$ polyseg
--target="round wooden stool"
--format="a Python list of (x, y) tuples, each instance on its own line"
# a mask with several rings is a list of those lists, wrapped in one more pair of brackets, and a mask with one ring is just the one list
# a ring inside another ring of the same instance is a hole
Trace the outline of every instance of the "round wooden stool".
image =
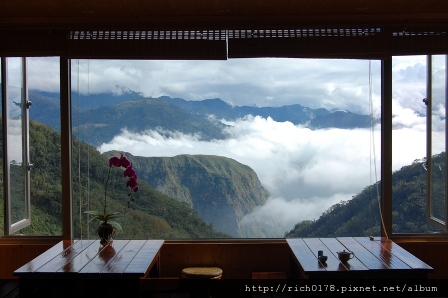
[(184, 268), (182, 271), (182, 278), (191, 279), (221, 279), (222, 275), (223, 272), (221, 268), (215, 267), (187, 267), (189, 268)]

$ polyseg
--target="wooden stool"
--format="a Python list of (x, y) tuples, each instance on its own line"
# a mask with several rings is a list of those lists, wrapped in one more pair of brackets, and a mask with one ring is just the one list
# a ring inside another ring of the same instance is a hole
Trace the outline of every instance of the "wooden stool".
[(189, 268), (184, 268), (182, 271), (182, 278), (191, 279), (221, 279), (222, 275), (223, 272), (221, 268), (215, 267), (187, 267)]

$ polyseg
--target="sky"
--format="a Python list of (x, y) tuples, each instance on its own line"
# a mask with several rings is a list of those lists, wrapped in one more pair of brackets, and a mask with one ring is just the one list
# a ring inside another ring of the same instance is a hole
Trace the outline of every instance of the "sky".
[[(318, 218), (323, 212), (336, 203), (349, 200), (369, 185), (380, 179), (380, 126), (376, 125), (373, 129), (357, 129), (353, 130), (329, 129), (312, 131), (304, 126), (296, 126), (288, 122), (280, 123), (268, 118), (250, 116), (233, 122), (223, 119), (218, 119), (229, 125), (227, 131), (231, 137), (225, 140), (204, 141), (195, 135), (186, 135), (176, 132), (165, 138), (157, 131), (150, 131), (140, 134), (133, 134), (124, 129), (109, 143), (99, 146), (99, 151), (120, 150), (141, 156), (174, 156), (180, 154), (210, 154), (227, 156), (253, 168), (264, 186), (271, 195), (266, 205), (259, 208), (248, 217), (252, 221), (266, 222), (266, 218), (284, 232), (291, 230), (295, 224), (302, 220)], [(219, 98), (234, 105), (279, 106), (297, 104), (312, 108), (340, 109), (363, 114), (380, 115), (380, 62), (363, 60), (285, 59), (266, 58), (262, 59), (235, 59), (224, 61), (145, 61), (75, 60), (72, 64), (72, 87), (81, 93), (122, 92), (129, 90), (140, 92), (145, 96), (158, 97), (164, 95), (191, 100)], [(426, 108), (422, 100), (426, 97), (426, 56), (413, 56), (409, 57), (395, 57), (393, 61), (393, 171), (425, 156), (426, 121), (424, 117)], [(54, 58), (29, 58), (29, 89), (59, 92), (59, 60)], [(434, 153), (443, 151), (443, 121), (438, 120), (446, 115), (442, 99), (445, 67), (444, 57), (436, 57), (434, 63)], [(11, 74), (17, 69), (17, 61), (10, 61)]]

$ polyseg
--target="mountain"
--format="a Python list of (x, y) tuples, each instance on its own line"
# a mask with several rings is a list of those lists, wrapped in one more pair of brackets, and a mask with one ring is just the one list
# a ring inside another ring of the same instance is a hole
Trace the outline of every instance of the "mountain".
[[(72, 91), (72, 104), (77, 108), (79, 107), (80, 110), (86, 110), (99, 108), (105, 106), (112, 106), (127, 101), (133, 100), (140, 99), (144, 97), (142, 93), (132, 91), (117, 87), (117, 92), (108, 92), (96, 94), (83, 94)], [(60, 94), (56, 92), (48, 92), (35, 90), (31, 90), (31, 92), (39, 94), (45, 97), (54, 99), (59, 100)]]
[[(135, 201), (131, 203), (129, 214), (117, 220), (123, 225), (123, 231), (117, 233), (115, 238), (119, 239), (178, 238), (225, 238), (230, 236), (214, 229), (212, 225), (204, 221), (191, 207), (172, 198), (149, 186), (145, 181), (141, 180), (139, 184), (139, 190), (133, 194)], [(32, 225), (19, 232), (28, 235), (61, 235), (62, 231), (61, 222), (61, 167), (60, 134), (47, 125), (30, 121), (30, 157), (34, 167), (30, 173), (31, 179), (31, 217)], [(108, 158), (100, 153), (92, 146), (74, 139), (73, 168), (78, 170), (73, 171), (73, 210), (79, 211), (81, 203), (82, 210), (100, 210), (105, 195), (104, 190), (108, 169)], [(108, 212), (123, 211), (128, 199), (128, 193), (121, 169), (114, 168), (108, 186)], [(82, 230), (83, 237), (87, 238), (86, 217), (85, 213), (80, 220), (79, 212), (73, 212), (73, 221), (75, 237), (79, 239)], [(98, 223), (90, 223), (90, 228), (93, 238)], [(3, 200), (0, 198), (0, 208), (3, 208)], [(0, 233), (3, 233), (3, 227), (0, 227)], [(82, 221), (83, 229), (79, 228)], [(0, 157), (3, 155), (0, 147)]]
[[(256, 207), (264, 204), (269, 196), (268, 192), (261, 184), (256, 174), (251, 168), (232, 159), (220, 156), (202, 155), (180, 155), (173, 157), (137, 157), (127, 153), (128, 159), (133, 163), (133, 167), (139, 172), (139, 179), (145, 180), (150, 185), (161, 192), (191, 207), (207, 222), (212, 222), (215, 229), (236, 237), (243, 237), (240, 222), (244, 216), (252, 212)], [(116, 156), (119, 152), (109, 152), (104, 153), (107, 157)]]
[[(280, 122), (288, 121), (296, 125), (305, 125), (312, 129), (339, 128), (343, 129), (364, 128), (370, 127), (371, 119), (369, 115), (361, 115), (347, 111), (306, 108), (298, 104), (276, 107), (233, 106), (217, 98), (198, 101), (187, 101), (183, 99), (164, 96), (157, 98), (142, 98), (140, 93), (129, 91), (123, 93), (119, 96), (109, 93), (85, 96), (81, 95), (72, 97), (73, 111), (73, 125), (80, 128), (75, 131), (81, 139), (97, 146), (109, 141), (125, 127), (132, 132), (141, 133), (148, 129), (155, 130), (166, 136), (177, 131), (187, 134), (198, 135), (202, 140), (222, 139), (227, 137), (221, 130), (226, 126), (219, 121), (220, 119), (235, 120), (247, 115), (260, 116), (266, 118), (270, 117), (274, 120)], [(59, 130), (60, 123), (59, 116), (59, 98), (57, 93), (49, 93), (33, 90), (28, 93), (33, 105), (29, 112), (32, 120), (51, 125), (54, 129)]]
[[(134, 99), (136, 100), (123, 101), (115, 105), (109, 105), (98, 108), (88, 109), (76, 109), (72, 112), (73, 117), (72, 121), (74, 128), (73, 132), (82, 140), (96, 146), (109, 142), (125, 128), (131, 132), (137, 133), (141, 133), (148, 130), (155, 130), (165, 136), (170, 136), (170, 133), (179, 132), (186, 134), (196, 135), (200, 136), (202, 140), (223, 139), (227, 136), (222, 131), (224, 125), (211, 122), (204, 116), (199, 116), (186, 111), (176, 106), (160, 100), (148, 98)], [(29, 97), (33, 104), (30, 110), (30, 118), (35, 121), (47, 124), (57, 130), (61, 129), (60, 128), (59, 100), (53, 97), (44, 96), (41, 92), (33, 91), (29, 93)]]
[[(381, 182), (378, 183), (367, 187), (359, 194), (350, 200), (341, 202), (331, 207), (316, 220), (307, 220), (299, 223), (289, 232), (284, 237), (330, 237), (379, 235), (381, 222), (376, 191), (381, 189)], [(393, 173), (392, 179), (393, 195), (393, 223), (392, 227), (394, 233), (419, 233), (436, 232), (435, 228), (426, 223), (426, 171), (420, 161), (416, 160), (413, 164), (404, 167)], [(433, 197), (444, 197), (445, 188), (441, 178), (445, 174), (440, 170), (445, 168), (445, 152), (432, 157), (435, 165), (433, 191)], [(442, 200), (436, 200), (434, 207), (435, 212), (444, 210)]]
[(357, 114), (346, 111), (331, 111), (321, 108), (317, 109), (313, 109), (296, 104), (277, 107), (236, 106), (231, 105), (218, 98), (199, 101), (188, 101), (178, 98), (172, 98), (162, 95), (159, 99), (173, 104), (187, 111), (201, 115), (213, 115), (218, 119), (234, 120), (250, 115), (254, 116), (258, 115), (264, 118), (270, 117), (277, 122), (283, 122), (288, 121), (296, 125), (300, 124), (309, 126), (311, 129), (330, 128), (342, 128), (346, 129), (370, 127), (370, 116)]

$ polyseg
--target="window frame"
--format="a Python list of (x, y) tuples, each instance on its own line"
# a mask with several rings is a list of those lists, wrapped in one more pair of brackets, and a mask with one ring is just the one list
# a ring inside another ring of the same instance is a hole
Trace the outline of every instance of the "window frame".
[[(11, 235), (24, 228), (31, 225), (31, 213), (30, 190), (30, 172), (31, 166), (29, 158), (29, 115), (28, 110), (29, 106), (28, 95), (27, 66), (27, 61), (26, 57), (21, 57), (21, 100), (22, 104), (21, 109), (22, 121), (21, 125), (22, 131), (22, 150), (24, 173), (23, 180), (24, 178), (24, 218), (16, 222), (12, 222), (11, 198), (10, 175), (10, 167), (8, 155), (9, 142), (8, 125), (9, 115), (2, 117), (3, 125), (3, 157), (4, 163), (3, 167), (4, 179), (3, 183), (4, 191), (4, 234)], [(2, 79), (2, 111), (7, 114), (9, 110), (8, 95), (8, 62), (7, 58), (2, 57), (1, 63)]]
[[(392, 234), (392, 227), (392, 118), (392, 55), (381, 60), (381, 155), (381, 179), (382, 183), (381, 196), (381, 207), (383, 215), (384, 223), (382, 227), (382, 236), (386, 236), (398, 240), (420, 239), (429, 240), (446, 240), (447, 234)], [(71, 112), (71, 59), (60, 55), (60, 83), (61, 125), (61, 152), (63, 152), (61, 159), (61, 165), (62, 171), (61, 175), (62, 191), (62, 225), (63, 231), (62, 236), (31, 236), (21, 237), (21, 241), (26, 242), (35, 239), (39, 239), (39, 242), (49, 238), (53, 243), (54, 239), (73, 240), (72, 209), (72, 176), (71, 171), (72, 153), (71, 149), (72, 141)], [(10, 237), (0, 236), (0, 242), (3, 242)], [(237, 242), (246, 239), (236, 239)], [(218, 239), (215, 241), (223, 241)]]
[[(433, 91), (432, 93), (433, 86), (432, 73), (433, 67), (433, 63), (432, 55), (427, 55), (427, 62), (426, 69), (427, 67), (426, 96), (424, 100), (426, 105), (426, 124), (427, 128), (426, 133), (427, 137), (426, 152), (427, 150), (426, 163), (427, 174), (426, 191), (426, 219), (427, 223), (445, 232), (448, 232), (448, 227), (447, 223), (448, 219), (448, 194), (447, 192), (448, 170), (447, 166), (445, 166), (445, 220), (435, 217), (433, 211), (433, 207), (432, 176), (433, 165), (432, 160), (432, 123)], [(448, 68), (448, 55), (445, 55), (445, 111), (448, 103), (448, 77), (447, 72)], [(445, 120), (445, 152), (446, 153), (448, 146), (447, 140), (448, 134), (447, 130), (448, 126), (446, 119)], [(445, 153), (445, 164), (448, 165), (448, 156)]]

